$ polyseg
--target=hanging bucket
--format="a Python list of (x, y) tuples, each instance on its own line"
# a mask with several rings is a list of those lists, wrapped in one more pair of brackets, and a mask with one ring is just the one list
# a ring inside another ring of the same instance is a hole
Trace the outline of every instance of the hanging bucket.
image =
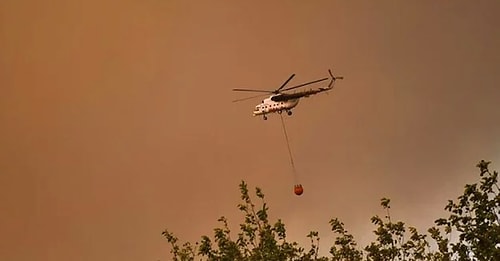
[(294, 193), (298, 196), (302, 195), (304, 190), (303, 189), (302, 185), (300, 184), (296, 185), (294, 187)]

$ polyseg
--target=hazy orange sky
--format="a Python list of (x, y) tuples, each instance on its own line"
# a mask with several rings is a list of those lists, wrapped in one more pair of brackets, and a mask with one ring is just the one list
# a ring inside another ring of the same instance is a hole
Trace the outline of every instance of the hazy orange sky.
[[(394, 216), (424, 230), (433, 224), (448, 199), (458, 196), (464, 184), (476, 180), (475, 164), (481, 159), (492, 160), (495, 169), (500, 161), (500, 87), (500, 26), (499, 1), (280, 1), (105, 1), (53, 1), (3, 0), (0, 5), (0, 260), (169, 260), (168, 245), (160, 234), (166, 227), (184, 240), (198, 240), (201, 235), (211, 234), (220, 216), (225, 215), (233, 226), (242, 221), (237, 209), (239, 181), (263, 188), (270, 206), (272, 218), (282, 218), (288, 227), (290, 239), (306, 243), (305, 236), (310, 230), (318, 230), (328, 251), (332, 235), (327, 221), (338, 216), (363, 244), (370, 240), (370, 216), (380, 213), (379, 197), (391, 197)], [(265, 121), (250, 114), (259, 100), (231, 103), (246, 94), (230, 92), (232, 88), (275, 89), (294, 72), (293, 84), (325, 77), (329, 68), (345, 78), (330, 95), (318, 95), (301, 101), (291, 117), (285, 118), (299, 177), (306, 191), (300, 198), (292, 195), (293, 179), (279, 119), (276, 114)]]

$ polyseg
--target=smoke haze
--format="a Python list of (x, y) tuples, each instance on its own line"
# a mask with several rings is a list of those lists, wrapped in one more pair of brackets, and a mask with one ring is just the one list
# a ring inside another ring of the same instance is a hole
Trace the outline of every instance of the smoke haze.
[[(303, 242), (309, 230), (318, 230), (327, 250), (332, 237), (327, 221), (338, 216), (362, 243), (368, 242), (372, 228), (368, 218), (379, 213), (379, 197), (391, 197), (394, 217), (424, 230), (439, 216), (446, 202), (460, 193), (464, 184), (476, 180), (475, 164), (481, 159), (491, 160), (495, 169), (500, 161), (500, 111), (498, 107), (500, 73), (499, 1), (397, 2), (288, 1), (283, 3), (264, 1), (119, 1), (6, 1), (0, 2), (0, 229), (0, 260), (169, 260), (168, 245), (160, 234), (166, 227), (184, 240), (198, 240), (201, 235), (210, 234), (223, 214), (234, 227), (242, 220), (236, 207), (239, 201), (238, 184), (244, 179), (250, 187), (261, 186), (270, 206), (272, 218), (283, 218), (292, 240)], [(345, 77), (328, 96), (322, 94), (301, 100), (292, 117), (285, 118), (300, 182), (305, 190), (301, 198), (293, 195), (293, 177), (278, 115), (271, 115), (267, 121), (252, 117), (252, 110), (261, 99), (232, 103), (234, 99), (246, 97), (244, 93), (231, 92), (232, 88), (276, 89), (293, 73), (297, 74), (290, 85), (328, 76), (327, 69)]]

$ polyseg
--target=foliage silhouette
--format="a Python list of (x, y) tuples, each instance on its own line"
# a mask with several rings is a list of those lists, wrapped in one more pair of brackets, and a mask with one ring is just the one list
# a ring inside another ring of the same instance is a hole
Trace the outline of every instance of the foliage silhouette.
[[(500, 261), (500, 192), (498, 184), (498, 172), (487, 169), (490, 163), (482, 160), (477, 164), (480, 179), (478, 183), (465, 185), (464, 193), (455, 201), (449, 200), (445, 208), (449, 213), (448, 217), (436, 219), (434, 226), (427, 230), (428, 234), (420, 234), (416, 228), (407, 225), (401, 221), (393, 221), (390, 211), (390, 199), (382, 198), (380, 203), (386, 214), (383, 218), (376, 215), (371, 218), (376, 239), (363, 248), (359, 247), (354, 238), (345, 228), (343, 222), (336, 218), (331, 219), (329, 223), (335, 238), (328, 257), (319, 257), (319, 232), (311, 231), (307, 236), (312, 244), (307, 250), (296, 242), (287, 240), (285, 224), (279, 219), (272, 224), (268, 217), (268, 208), (262, 190), (257, 187), (254, 194), (261, 203), (257, 207), (250, 196), (247, 184), (243, 180), (239, 186), (242, 202), (237, 206), (245, 218), (235, 239), (232, 238), (227, 219), (223, 217), (219, 218), (221, 226), (214, 229), (213, 238), (202, 236), (201, 242), (180, 244), (178, 238), (168, 230), (161, 232), (171, 246), (171, 251), (174, 261), (206, 260), (229, 261), (285, 260), (356, 261), (396, 261), (405, 260), (409, 261), (424, 260), (438, 261), (467, 260), (477, 260)], [(458, 235), (456, 239), (452, 240), (452, 235)]]

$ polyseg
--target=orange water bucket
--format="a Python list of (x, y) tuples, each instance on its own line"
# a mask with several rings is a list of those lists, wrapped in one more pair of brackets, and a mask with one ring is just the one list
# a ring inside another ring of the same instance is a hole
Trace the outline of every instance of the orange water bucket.
[(295, 185), (294, 188), (294, 193), (298, 196), (302, 195), (304, 190), (301, 184), (297, 184), (299, 185)]

